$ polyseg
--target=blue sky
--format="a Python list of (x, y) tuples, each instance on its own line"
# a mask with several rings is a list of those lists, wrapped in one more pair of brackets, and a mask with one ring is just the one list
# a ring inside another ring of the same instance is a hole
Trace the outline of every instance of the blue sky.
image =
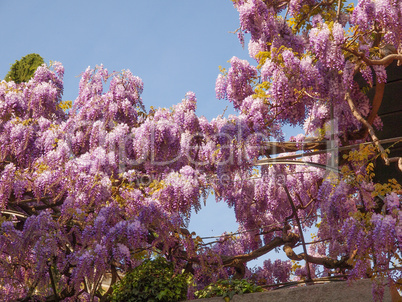
[(158, 0), (136, 1), (94, 1), (90, 0), (80, 1), (24, 1), (0, 1), (0, 38), (2, 46), (2, 54), (0, 58), (0, 78), (4, 78), (12, 63), (29, 53), (38, 53), (48, 62), (50, 60), (62, 62), (65, 68), (65, 86), (64, 99), (75, 100), (78, 90), (79, 74), (89, 66), (93, 67), (102, 63), (109, 71), (119, 71), (129, 69), (144, 80), (143, 101), (147, 107), (168, 107), (179, 102), (188, 90), (195, 91), (199, 101), (197, 113), (210, 119), (221, 113), (228, 103), (215, 99), (214, 85), (219, 65), (226, 66), (229, 59), (235, 55), (241, 58), (248, 58), (247, 49), (242, 49), (235, 34), (228, 33), (238, 28), (238, 16), (230, 0), (184, 0), (166, 1)]
[[(27, 1), (0, 1), (0, 39), (1, 43), (0, 70), (0, 79), (4, 78), (12, 63), (29, 53), (39, 53), (46, 61), (59, 61), (65, 66), (64, 89), (64, 100), (75, 100), (78, 92), (79, 75), (89, 66), (93, 67), (102, 64), (110, 71), (130, 70), (144, 81), (143, 101), (146, 107), (168, 107), (181, 101), (187, 91), (195, 91), (198, 101), (197, 114), (206, 116), (210, 120), (223, 112), (228, 105), (227, 113), (234, 113), (230, 103), (215, 99), (215, 81), (219, 71), (218, 66), (229, 67), (227, 62), (233, 55), (243, 59), (249, 59), (247, 48), (242, 48), (235, 34), (228, 32), (235, 31), (239, 26), (238, 15), (230, 0), (184, 0), (164, 1), (160, 0), (102, 1), (85, 0), (55, 1), (45, 0)], [(206, 208), (201, 211), (199, 215), (194, 216), (189, 228), (201, 236), (219, 235), (224, 231), (235, 231), (237, 227), (233, 212), (223, 204), (216, 204), (210, 197)]]

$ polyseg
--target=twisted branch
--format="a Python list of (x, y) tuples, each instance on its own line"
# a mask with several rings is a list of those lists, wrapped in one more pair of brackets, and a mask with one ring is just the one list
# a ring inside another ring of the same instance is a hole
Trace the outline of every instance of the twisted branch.
[(373, 141), (373, 142), (381, 154), (381, 155), (384, 160), (386, 165), (389, 165), (389, 160), (386, 153), (384, 149), (379, 142), (379, 140), (375, 134), (374, 131), (373, 127), (364, 119), (358, 111), (353, 102), (353, 101), (350, 96), (349, 92), (346, 92), (345, 97), (345, 99), (348, 103), (353, 115), (354, 115), (356, 119), (364, 125), (367, 129), (367, 130)]
[(345, 47), (341, 47), (342, 50), (346, 51), (351, 53), (357, 57), (369, 66), (378, 65), (388, 65), (393, 62), (391, 61), (398, 60), (402, 60), (402, 54), (390, 54), (381, 59), (370, 59), (365, 56), (364, 53)]

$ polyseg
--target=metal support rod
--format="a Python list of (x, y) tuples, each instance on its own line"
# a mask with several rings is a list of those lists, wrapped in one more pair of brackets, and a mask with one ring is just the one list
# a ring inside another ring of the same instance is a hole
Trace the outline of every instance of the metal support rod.
[(300, 238), (301, 239), (304, 253), (304, 259), (306, 263), (307, 273), (307, 282), (312, 282), (311, 273), (309, 263), (307, 259), (308, 254), (307, 253), (306, 245), (301, 224), (297, 214), (297, 209), (290, 194), (286, 185), (287, 184), (282, 185), (286, 193), (292, 208), (293, 215), (299, 228)]

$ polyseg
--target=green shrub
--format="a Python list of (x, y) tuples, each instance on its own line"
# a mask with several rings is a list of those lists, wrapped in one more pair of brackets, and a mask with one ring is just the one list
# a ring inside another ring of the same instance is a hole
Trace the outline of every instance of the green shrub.
[(198, 298), (202, 298), (221, 297), (228, 301), (228, 300), (232, 299), (235, 294), (241, 294), (258, 292), (262, 292), (262, 287), (252, 284), (247, 281), (243, 279), (244, 280), (219, 280), (216, 282), (209, 285), (202, 290), (195, 292), (195, 296)]
[(114, 285), (111, 300), (113, 302), (149, 302), (155, 301), (170, 302), (185, 300), (187, 295), (187, 282), (188, 276), (181, 274), (175, 275), (173, 264), (168, 262), (163, 258), (158, 258), (154, 260), (148, 260), (127, 274), (125, 276), (122, 280)]
[(37, 68), (45, 63), (43, 59), (39, 54), (32, 53), (25, 56), (21, 58), (21, 60), (15, 62), (11, 67), (5, 78), (6, 81), (13, 81), (17, 83), (28, 82), (34, 74)]

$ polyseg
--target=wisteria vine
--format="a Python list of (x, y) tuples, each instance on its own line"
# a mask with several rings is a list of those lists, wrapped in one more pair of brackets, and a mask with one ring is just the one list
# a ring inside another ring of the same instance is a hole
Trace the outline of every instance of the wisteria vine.
[[(384, 277), (391, 283), (400, 278), (402, 227), (400, 179), (381, 183), (374, 182), (374, 160), (380, 156), (389, 164), (402, 163), (400, 158), (388, 158), (376, 135), (382, 124), (377, 112), (383, 101), (388, 66), (402, 60), (402, 3), (390, 0), (362, 0), (354, 7), (344, 1), (290, 0), (232, 0), (239, 13), (240, 26), (236, 33), (244, 46), (249, 33), (248, 51), (255, 64), (233, 57), (229, 69), (221, 69), (216, 82), (216, 97), (232, 103), (238, 114), (209, 120), (194, 113), (198, 102), (193, 92), (188, 92), (180, 103), (172, 107), (146, 110), (141, 98), (143, 82), (128, 70), (112, 74), (103, 66), (85, 70), (81, 76), (78, 95), (72, 104), (62, 100), (64, 68), (59, 62), (40, 66), (29, 81), (20, 83), (1, 81), (0, 90), (0, 299), (27, 301), (32, 298), (50, 301), (107, 301), (113, 288), (104, 285), (107, 277), (114, 283), (122, 275), (158, 253), (174, 263), (178, 272), (183, 270), (194, 275), (194, 285), (200, 288), (219, 277), (247, 278), (261, 285), (340, 274), (351, 278)], [(239, 228), (238, 234), (224, 234), (214, 244), (205, 244), (199, 236), (187, 229), (192, 212), (199, 210), (210, 192), (234, 210)], [(248, 262), (280, 248), (290, 260), (265, 260), (263, 267), (249, 270)], [(272, 163), (256, 169), (260, 160), (279, 153), (277, 160), (291, 158), (294, 164), (299, 150), (304, 152), (303, 165)], [(302, 126), (304, 132), (285, 143), (281, 128), (285, 124)], [(314, 226), (317, 231), (312, 244), (307, 245), (302, 231)], [(339, 151), (342, 147), (367, 143), (351, 150)], [(366, 93), (367, 87), (376, 90), (371, 101)], [(359, 75), (365, 83), (363, 88), (355, 81)], [(303, 253), (296, 253), (294, 248), (303, 245)], [(326, 165), (332, 169), (319, 168)]]

